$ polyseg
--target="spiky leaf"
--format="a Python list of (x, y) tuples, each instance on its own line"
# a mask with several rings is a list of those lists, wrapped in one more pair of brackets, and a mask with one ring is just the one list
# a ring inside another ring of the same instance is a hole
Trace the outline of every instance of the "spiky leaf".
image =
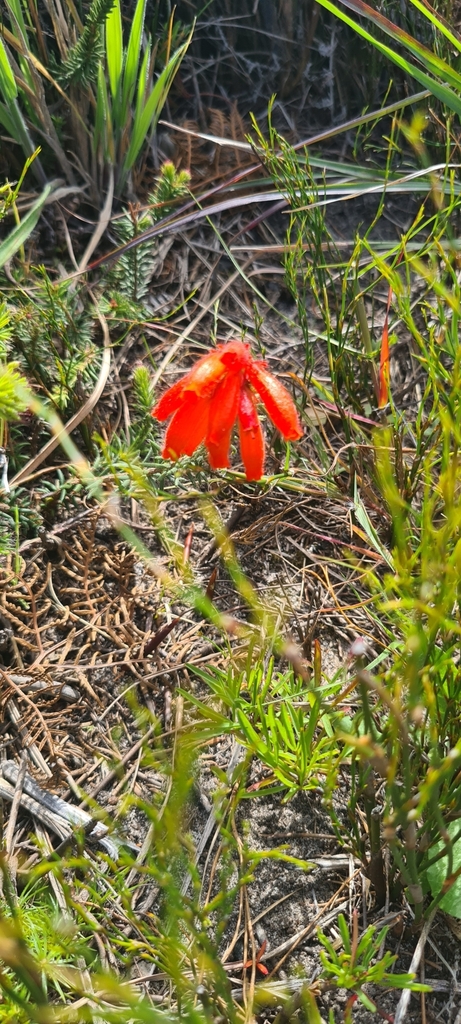
[(79, 85), (85, 86), (96, 81), (98, 73), (98, 67), (104, 56), (104, 47), (103, 26), (114, 5), (114, 0), (93, 0), (82, 32), (75, 45), (71, 48), (65, 61), (58, 67), (54, 69), (56, 78), (62, 86)]
[(26, 406), (23, 396), (20, 392), (23, 388), (27, 388), (27, 382), (23, 376), (18, 372), (17, 363), (10, 363), (6, 364), (0, 364), (0, 419), (8, 420), (17, 418)]

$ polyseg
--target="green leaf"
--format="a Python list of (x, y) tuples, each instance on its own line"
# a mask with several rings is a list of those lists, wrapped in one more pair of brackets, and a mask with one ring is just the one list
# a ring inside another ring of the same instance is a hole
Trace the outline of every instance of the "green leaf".
[(48, 184), (27, 214), (0, 245), (0, 267), (3, 267), (15, 254), (23, 244), (34, 228), (37, 223), (45, 203), (53, 188), (53, 184)]
[(382, 544), (374, 527), (369, 517), (366, 509), (360, 497), (357, 484), (357, 478), (354, 479), (354, 514), (359, 524), (362, 528), (371, 546), (383, 559), (392, 570), (394, 568), (391, 554), (387, 550)]
[(448, 24), (444, 22), (444, 20), (437, 16), (435, 11), (430, 7), (418, 0), (411, 0), (411, 3), (445, 36), (456, 51), (460, 51), (460, 39), (453, 35)]
[(13, 23), (16, 22), (16, 27), (19, 31), (23, 42), (27, 43), (27, 31), (20, 2), (17, 0), (5, 0), (6, 6), (10, 15), (10, 19)]
[(132, 129), (132, 136), (130, 145), (124, 160), (121, 178), (123, 185), (149, 133), (156, 126), (176, 72), (190, 42), (191, 35), (186, 41), (171, 58), (161, 73), (143, 109), (137, 109)]
[(34, 152), (35, 147), (32, 141), (25, 121), (18, 104), (18, 91), (13, 73), (3, 41), (0, 35), (0, 92), (5, 100), (5, 104), (0, 104), (0, 121), (28, 156)]
[(27, 388), (27, 380), (18, 372), (17, 363), (0, 364), (0, 419), (5, 420), (9, 420), (17, 418), (22, 411), (26, 408), (27, 403), (24, 397), (24, 388)]
[(306, 744), (311, 745), (314, 743), (314, 734), (318, 724), (320, 705), (320, 700), (316, 699), (312, 706), (305, 728), (304, 735)]
[(23, 77), (27, 85), (34, 91), (34, 77), (32, 72), (30, 63), (26, 55), (28, 50), (28, 34), (20, 1), (18, 0), (5, 0), (7, 10), (9, 14), (10, 22), (13, 34), (18, 41), (20, 45), (19, 51), (17, 57)]
[(146, 0), (138, 0), (133, 19), (126, 55), (126, 59), (123, 80), (120, 121), (122, 128), (124, 127), (129, 107), (133, 98), (138, 76), (139, 58), (145, 13)]
[(0, 89), (6, 101), (11, 102), (17, 97), (18, 92), (13, 72), (11, 68), (3, 41), (0, 36)]
[(343, 914), (339, 914), (337, 923), (340, 931), (344, 949), (345, 953), (349, 955), (351, 954), (351, 944), (349, 930), (345, 918)]
[[(447, 877), (448, 867), (448, 856), (441, 858), (427, 868), (427, 878), (434, 899), (440, 894)], [(454, 882), (438, 904), (440, 908), (455, 918), (461, 919), (461, 875)], [(456, 872), (461, 866), (461, 837), (452, 846), (453, 861), (452, 866), (452, 873)], [(459, 833), (460, 827), (460, 820), (449, 822), (447, 829), (448, 834), (452, 840)], [(432, 850), (433, 854), (441, 852), (447, 845), (441, 840)]]
[(150, 43), (146, 48), (139, 72), (138, 79), (137, 94), (134, 117), (135, 124), (141, 116), (146, 97), (147, 79), (151, 54)]
[(295, 736), (291, 714), (291, 707), (282, 703), (280, 710), (280, 718), (278, 722), (280, 734), (285, 736), (287, 745), (294, 752), (298, 750), (299, 738), (299, 733)]
[[(0, 120), (13, 137), (17, 143), (21, 146), (26, 157), (30, 157), (36, 152), (36, 148), (30, 136), (26, 122), (21, 112), (17, 99), (13, 99), (6, 104), (0, 103)], [(37, 161), (38, 165), (41, 162)]]
[(106, 55), (111, 95), (115, 99), (118, 94), (120, 80), (123, 69), (123, 42), (120, 0), (116, 0), (115, 4), (106, 19), (105, 32), (106, 30)]
[(461, 98), (452, 90), (428, 75), (415, 65), (399, 55), (390, 47), (379, 41), (358, 23), (347, 15), (330, 0), (317, 0), (321, 5), (341, 20), (398, 66), (406, 73), (417, 80), (437, 98), (452, 110), (461, 116)]
[(391, 37), (392, 41), (401, 43), (403, 47), (414, 55), (423, 63), (427, 70), (437, 75), (457, 89), (461, 89), (461, 76), (442, 58), (438, 56), (436, 52), (430, 50), (407, 32), (391, 21), (378, 11), (369, 6), (364, 0), (339, 0), (342, 4), (360, 16), (364, 16), (374, 24), (379, 29)]
[(102, 85), (102, 81), (104, 81), (104, 70), (101, 63), (98, 70), (96, 98), (95, 120), (92, 138), (92, 149), (96, 155), (99, 145), (104, 146), (106, 113), (105, 106), (105, 97)]
[(357, 994), (359, 999), (365, 1007), (368, 1010), (373, 1013), (377, 1010), (375, 1005), (366, 994), (362, 989)]
[(17, 141), (20, 141), (17, 137), (17, 127), (15, 119), (11, 114), (11, 103), (9, 107), (2, 103), (0, 103), (0, 122), (6, 129), (9, 134)]
[(104, 70), (101, 63), (98, 70), (97, 91), (97, 98), (95, 118), (95, 128), (93, 136), (93, 151), (96, 152), (100, 143), (103, 149), (104, 158), (113, 164), (115, 160), (115, 151), (113, 135), (113, 129), (111, 109)]

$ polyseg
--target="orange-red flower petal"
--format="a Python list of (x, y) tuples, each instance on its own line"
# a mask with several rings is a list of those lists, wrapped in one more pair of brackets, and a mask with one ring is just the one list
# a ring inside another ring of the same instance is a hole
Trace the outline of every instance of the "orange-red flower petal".
[(247, 478), (254, 481), (262, 476), (264, 463), (264, 439), (257, 412), (255, 390), (263, 402), (272, 421), (287, 440), (295, 440), (303, 434), (294, 403), (288, 391), (267, 369), (265, 363), (253, 360), (248, 344), (235, 340), (219, 346), (200, 358), (188, 373), (165, 392), (153, 410), (153, 416), (162, 421), (172, 417), (166, 431), (162, 455), (175, 460), (182, 455), (191, 455), (201, 442), (206, 442), (211, 468), (226, 468), (229, 464), (229, 451), (233, 424), (238, 420), (241, 452)]
[(166, 391), (152, 410), (152, 416), (160, 421), (165, 420), (177, 410), (182, 403), (183, 396), (186, 391), (191, 391), (202, 397), (209, 397), (214, 391), (220, 380), (224, 378), (228, 371), (226, 367), (219, 357), (218, 349), (205, 355), (199, 359), (192, 369)]
[(232, 372), (237, 372), (240, 370), (246, 370), (247, 366), (252, 360), (249, 345), (238, 340), (234, 340), (222, 346), (218, 346), (219, 357), (228, 370)]
[(210, 407), (208, 427), (205, 443), (209, 454), (210, 466), (215, 469), (220, 468), (227, 468), (229, 464), (229, 452), (232, 430), (238, 413), (239, 399), (242, 383), (241, 374), (237, 373), (232, 375), (228, 375), (218, 384), (210, 401)]
[(221, 360), (219, 348), (201, 357), (183, 380), (183, 385), (186, 390), (190, 390), (202, 397), (208, 397), (213, 393), (216, 386), (227, 374), (227, 368)]
[(210, 401), (202, 398), (192, 392), (185, 392), (182, 404), (175, 413), (166, 430), (162, 454), (163, 458), (169, 458), (175, 461), (183, 455), (192, 455), (196, 448), (204, 441), (208, 426), (209, 417)]
[(265, 452), (264, 439), (253, 395), (249, 387), (245, 384), (241, 390), (238, 417), (240, 449), (247, 480), (259, 480), (263, 473)]
[(206, 441), (206, 445), (208, 453), (209, 463), (212, 469), (229, 468), (229, 453), (233, 424), (217, 441)]
[(184, 378), (178, 381), (169, 388), (161, 397), (152, 410), (152, 416), (162, 422), (170, 416), (180, 407), (184, 390)]
[(266, 369), (263, 363), (254, 361), (247, 367), (247, 378), (259, 395), (271, 420), (286, 440), (295, 440), (300, 438), (303, 432), (294, 402), (286, 388)]
[(240, 391), (243, 383), (241, 373), (229, 375), (217, 385), (210, 403), (210, 415), (207, 436), (207, 443), (217, 443), (223, 435), (229, 432), (234, 424), (238, 413)]

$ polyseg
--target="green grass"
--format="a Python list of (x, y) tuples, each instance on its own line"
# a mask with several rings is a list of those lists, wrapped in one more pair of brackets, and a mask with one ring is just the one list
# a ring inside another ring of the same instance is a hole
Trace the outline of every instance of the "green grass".
[(111, 188), (119, 197), (123, 194), (139, 159), (145, 159), (148, 147), (177, 71), (190, 41), (192, 32), (169, 18), (163, 26), (155, 25), (156, 37), (152, 40), (146, 17), (146, 0), (138, 0), (128, 29), (120, 0), (92, 0), (84, 12), (70, 1), (64, 3), (59, 15), (52, 10), (49, 21), (37, 3), (27, 10), (18, 0), (6, 0), (5, 17), (0, 40), (0, 123), (26, 159), (31, 157), (39, 140), (44, 139), (43, 163), (36, 159), (33, 172), (42, 185), (48, 174), (62, 174), (69, 185), (84, 182), (90, 186), (91, 200), (99, 203)]
[[(163, 784), (150, 800), (127, 794), (117, 803), (117, 830), (129, 834), (130, 813), (144, 816), (149, 837), (138, 860), (127, 844), (117, 863), (88, 849), (78, 833), (68, 848), (54, 853), (45, 848), (29, 863), (11, 863), (2, 850), (3, 903), (0, 908), (0, 1021), (155, 1021), (249, 1021), (256, 1006), (282, 1002), (288, 1020), (302, 1004), (308, 1024), (318, 1024), (322, 997), (332, 987), (349, 990), (344, 1019), (349, 1021), (356, 998), (371, 1012), (376, 1004), (364, 986), (414, 988), (414, 977), (395, 972), (391, 951), (378, 955), (388, 933), (369, 926), (359, 938), (357, 918), (337, 918), (341, 947), (320, 931), (322, 973), (294, 1006), (290, 987), (259, 980), (255, 937), (247, 929), (243, 970), (250, 973), (243, 1006), (234, 999), (222, 952), (236, 906), (243, 905), (261, 861), (269, 859), (307, 875), (313, 866), (280, 848), (254, 852), (239, 827), (248, 804), (269, 795), (282, 806), (301, 793), (316, 792), (340, 846), (360, 860), (378, 905), (409, 903), (417, 927), (439, 907), (460, 918), (461, 770), (460, 604), (461, 292), (456, 225), (461, 214), (459, 183), (450, 156), (455, 141), (447, 115), (445, 152), (436, 166), (428, 161), (421, 110), (406, 123), (394, 115), (386, 154), (374, 152), (375, 167), (354, 168), (353, 189), (375, 189), (379, 198), (373, 222), (357, 230), (346, 252), (329, 231), (326, 207), (351, 191), (351, 165), (324, 161), (290, 146), (270, 124), (266, 135), (254, 122), (252, 144), (271, 178), (272, 195), (287, 199), (284, 270), (304, 342), (304, 362), (292, 370), (297, 399), (308, 425), (308, 402), (318, 413), (305, 444), (288, 449), (276, 440), (280, 472), (250, 487), (232, 470), (212, 476), (200, 454), (173, 465), (160, 458), (160, 432), (150, 417), (158, 365), (135, 367), (129, 402), (113, 433), (97, 433), (87, 421), (78, 438), (62, 437), (67, 464), (35, 488), (35, 508), (26, 490), (2, 496), (3, 557), (14, 551), (19, 572), (19, 542), (70, 501), (106, 502), (110, 494), (139, 503), (163, 554), (159, 561), (108, 505), (123, 538), (158, 576), (164, 603), (180, 605), (211, 625), (218, 665), (188, 666), (189, 682), (174, 692), (183, 714), (166, 736), (152, 713), (134, 703), (126, 708), (141, 735), (140, 770), (156, 772)], [(189, 180), (165, 166), (148, 211), (126, 210), (114, 225), (120, 264), (100, 264), (90, 296), (81, 281), (55, 280), (54, 268), (30, 268), (23, 248), (46, 200), (46, 190), (22, 221), (15, 206), (19, 190), (5, 186), (3, 214), (15, 209), (17, 223), (0, 247), (5, 261), (13, 259), (0, 313), (1, 354), (8, 366), (0, 377), (1, 438), (6, 444), (7, 426), (29, 404), (39, 442), (49, 426), (55, 433), (95, 387), (101, 325), (108, 324), (116, 351), (150, 320), (145, 301), (152, 274), (154, 237), (175, 225), (174, 203), (184, 200)], [(230, 485), (247, 495), (284, 494), (290, 499), (310, 493), (320, 502), (335, 498), (350, 515), (352, 543), (340, 536), (332, 557), (319, 546), (318, 558), (347, 585), (344, 609), (367, 604), (367, 628), (380, 650), (373, 658), (360, 638), (334, 676), (322, 669), (322, 648), (316, 639), (309, 659), (288, 635), (289, 601), (283, 608), (245, 574), (221, 519), (219, 499)], [(103, 16), (113, 47), (107, 65), (108, 83), (98, 69), (99, 130), (110, 157), (110, 120), (102, 118), (104, 103), (120, 126), (130, 105), (142, 123), (144, 94), (134, 98), (139, 67), (142, 5), (138, 4), (124, 59), (119, 6)], [(240, 609), (236, 617), (221, 612), (163, 512), (164, 505), (188, 501), (215, 544)], [(188, 825), (201, 754), (223, 737), (240, 753), (230, 774), (214, 767), (214, 826), (218, 853), (205, 879)], [(422, 197), (411, 224), (392, 242), (375, 240), (387, 193), (401, 178)], [(425, 69), (417, 75), (453, 111), (458, 73), (387, 27)], [(8, 441), (17, 471), (32, 458), (29, 426), (15, 422)], [(387, 341), (393, 370), (404, 347), (420, 393), (399, 391), (387, 366)], [(151, 1000), (133, 976), (140, 963), (156, 976), (161, 997)], [(122, 188), (137, 141), (136, 132), (124, 156), (117, 158)], [(3, 57), (3, 91), (18, 99)], [(140, 912), (141, 893), (153, 894), (148, 912)], [(203, 212), (182, 210), (190, 226)], [(256, 785), (250, 774), (254, 763), (260, 767)], [(215, 303), (216, 334), (222, 313)]]

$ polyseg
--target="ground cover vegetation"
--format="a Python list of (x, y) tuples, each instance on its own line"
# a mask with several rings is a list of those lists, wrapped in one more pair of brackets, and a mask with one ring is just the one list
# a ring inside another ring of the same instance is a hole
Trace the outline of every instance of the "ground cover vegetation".
[[(121, 2), (60, 5), (6, 0), (0, 39), (0, 116), (14, 171), (1, 189), (0, 426), (0, 682), (1, 688), (0, 1021), (210, 1022), (264, 1020), (349, 1021), (459, 1020), (457, 959), (448, 954), (461, 920), (460, 562), (461, 288), (459, 269), (459, 37), (442, 12), (412, 0), (404, 30), (390, 3), (382, 15), (360, 0), (318, 1), (327, 11), (320, 32), (356, 32), (384, 71), (393, 60), (401, 77), (379, 104), (298, 144), (281, 131), (275, 101), (236, 138), (237, 111), (173, 132), (171, 113), (198, 82), (191, 48), (192, 21), (180, 7), (181, 22), (138, 0), (127, 18)], [(222, 378), (236, 399), (217, 416), (224, 432), (206, 437), (210, 461), (185, 413), (172, 444), (178, 407), (208, 418)], [(305, 81), (318, 20), (306, 24), (304, 59), (293, 83), (279, 53), (281, 99)], [(154, 133), (162, 115), (178, 145), (174, 160), (164, 160)], [(284, 45), (305, 10), (292, 5)], [(238, 417), (243, 465), (229, 428)], [(267, 411), (264, 448), (256, 407)], [(166, 434), (151, 409), (172, 417)], [(204, 371), (212, 373), (212, 391), (200, 391)], [(360, 201), (360, 218), (340, 219)], [(346, 158), (333, 146), (347, 137)]]

